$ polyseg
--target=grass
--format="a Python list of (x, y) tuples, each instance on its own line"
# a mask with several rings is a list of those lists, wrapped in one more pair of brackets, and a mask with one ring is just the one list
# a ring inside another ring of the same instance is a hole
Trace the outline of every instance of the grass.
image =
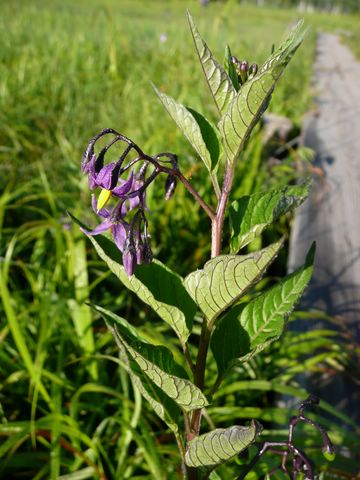
[[(0, 158), (2, 175), (0, 181), (0, 293), (2, 298), (0, 329), (0, 478), (71, 479), (113, 479), (178, 478), (173, 459), (176, 449), (166, 430), (139, 395), (121, 366), (112, 338), (101, 320), (87, 305), (90, 300), (121, 314), (140, 326), (145, 336), (165, 344), (176, 353), (168, 328), (147, 311), (110, 276), (78, 229), (69, 223), (67, 208), (90, 225), (95, 223), (94, 217), (89, 211), (89, 197), (86, 184), (79, 171), (79, 162), (88, 139), (101, 128), (114, 127), (139, 143), (146, 152), (173, 151), (179, 155), (181, 168), (206, 198), (210, 195), (206, 176), (190, 148), (166, 115), (151, 88), (150, 81), (170, 95), (212, 117), (208, 94), (196, 61), (185, 18), (185, 4), (181, 2), (147, 2), (80, 0), (76, 2), (35, 0), (27, 3), (16, 1), (3, 5), (0, 26), (2, 45), (0, 53)], [(261, 63), (297, 15), (294, 11), (255, 8), (233, 2), (215, 3), (204, 10), (194, 1), (186, 3), (197, 20), (199, 28), (217, 56), (222, 59), (224, 44), (229, 43), (237, 56)], [(155, 254), (182, 275), (202, 264), (208, 254), (208, 222), (180, 187), (171, 202), (165, 204), (162, 191), (153, 190), (149, 198)], [(253, 416), (268, 423), (284, 424), (290, 411), (273, 407), (270, 402), (274, 386), (265, 381), (292, 382), (299, 363), (296, 355), (289, 360), (285, 351), (269, 352), (229, 379), (229, 383), (253, 380), (252, 389), (239, 383), (237, 390), (221, 392), (212, 413), (212, 420), (221, 425)], [(291, 117), (299, 128), (303, 113), (311, 106), (310, 82), (315, 40), (314, 30), (297, 54), (274, 95), (271, 110)], [(269, 176), (259, 131), (243, 156), (236, 187), (240, 192), (247, 193), (260, 189), (263, 183), (279, 184), (294, 178), (293, 154), (287, 155), (273, 176)], [(307, 22), (333, 30), (337, 24), (354, 28), (351, 18), (316, 15)], [(342, 354), (324, 334), (325, 345), (333, 362), (343, 362)], [(339, 443), (347, 443), (346, 435), (333, 428)], [(232, 478), (233, 467), (224, 467), (223, 478)], [(160, 41), (160, 34), (166, 34), (166, 43)], [(285, 219), (280, 229), (287, 230)], [(243, 405), (235, 411), (231, 405)], [(215, 367), (210, 360), (210, 374)], [(306, 338), (301, 348), (306, 350)]]

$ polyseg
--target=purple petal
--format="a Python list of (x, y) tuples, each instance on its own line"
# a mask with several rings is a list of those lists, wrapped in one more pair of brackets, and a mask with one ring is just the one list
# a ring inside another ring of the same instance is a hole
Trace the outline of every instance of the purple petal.
[(89, 172), (89, 162), (87, 161), (83, 161), (81, 167), (83, 173), (86, 174)]
[(121, 211), (121, 216), (124, 217), (125, 217), (127, 213), (127, 208), (125, 200), (122, 204)]
[(121, 197), (127, 194), (131, 189), (133, 185), (133, 180), (134, 176), (132, 171), (131, 173), (128, 180), (124, 182), (121, 186), (115, 187), (116, 188), (112, 189), (112, 193), (113, 195)]
[(93, 153), (91, 156), (91, 147), (90, 149), (89, 145), (84, 153), (82, 160), (81, 168), (83, 173), (85, 174), (89, 172), (90, 165), (92, 161), (95, 162), (96, 157)]
[(110, 190), (111, 188), (112, 178), (112, 174), (116, 164), (115, 162), (112, 162), (102, 168), (101, 169), (98, 173), (96, 177), (96, 184), (101, 187), (105, 189)]
[(139, 196), (135, 196), (137, 197), (130, 198), (129, 201), (129, 209), (130, 211), (135, 209), (140, 205), (140, 201)]
[(141, 180), (136, 180), (133, 184), (132, 191), (131, 193), (127, 195), (127, 197), (129, 201), (129, 209), (130, 211), (135, 209), (141, 204), (143, 208), (147, 211), (148, 211), (148, 209), (146, 205), (146, 191), (145, 191), (141, 193), (137, 191), (143, 186), (144, 182)]
[(93, 194), (92, 193), (91, 200), (92, 208), (95, 213), (100, 216), (104, 218), (108, 218), (110, 217), (110, 213), (108, 209), (104, 208), (103, 208), (98, 211), (97, 208), (97, 200), (95, 195)]
[(90, 172), (89, 174), (88, 180), (89, 184), (89, 188), (90, 190), (94, 190), (95, 189), (97, 185), (96, 182), (95, 177), (92, 176)]
[(112, 225), (112, 234), (116, 245), (119, 249), (122, 253), (123, 252), (127, 234), (125, 227), (120, 223), (117, 223)]
[(100, 224), (92, 230), (90, 231), (81, 227), (80, 230), (87, 235), (89, 235), (94, 236), (102, 233), (108, 230), (113, 226), (113, 222), (110, 221), (110, 220), (106, 220)]

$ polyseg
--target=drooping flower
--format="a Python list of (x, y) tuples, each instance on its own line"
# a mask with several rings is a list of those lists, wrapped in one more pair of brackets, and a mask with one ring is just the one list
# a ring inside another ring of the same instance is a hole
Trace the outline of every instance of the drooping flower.
[[(92, 230), (82, 229), (84, 233), (91, 236), (110, 231), (117, 246), (123, 255), (123, 264), (126, 272), (130, 277), (134, 272), (135, 266), (144, 263), (150, 263), (153, 257), (149, 241), (148, 226), (146, 215), (149, 211), (146, 204), (146, 189), (162, 171), (168, 175), (166, 185), (166, 199), (170, 198), (175, 188), (177, 168), (177, 157), (169, 153), (161, 153), (154, 157), (150, 157), (142, 152), (140, 148), (127, 138), (111, 129), (105, 129), (91, 139), (83, 155), (81, 168), (84, 174), (88, 175), (89, 189), (101, 188), (97, 200), (93, 193), (92, 198), (92, 207), (94, 212), (104, 220)], [(128, 144), (117, 160), (105, 164), (105, 157), (111, 146), (120, 141)], [(97, 154), (95, 152), (95, 144), (102, 136), (109, 134), (116, 136)], [(115, 204), (111, 209), (106, 207), (111, 198), (115, 200)], [(130, 152), (135, 152), (137, 156), (130, 159)]]

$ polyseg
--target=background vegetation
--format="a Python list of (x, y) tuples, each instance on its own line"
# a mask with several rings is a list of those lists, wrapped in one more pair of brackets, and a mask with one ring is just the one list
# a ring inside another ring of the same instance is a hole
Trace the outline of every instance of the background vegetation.
[(352, 13), (360, 11), (360, 3), (356, 0), (244, 0), (239, 0), (245, 3), (250, 3), (254, 5), (258, 5), (273, 6), (285, 8), (299, 8), (302, 10), (313, 10), (335, 12)]
[[(206, 198), (210, 190), (201, 165), (162, 108), (150, 85), (150, 81), (180, 101), (188, 103), (212, 118), (208, 94), (199, 70), (185, 19), (185, 7), (190, 8), (201, 31), (218, 58), (222, 58), (224, 44), (229, 43), (236, 56), (260, 63), (299, 15), (295, 10), (260, 9), (235, 2), (212, 3), (204, 9), (195, 1), (158, 2), (82, 0), (36, 0), (24, 3), (16, 0), (2, 5), (0, 32), (2, 39), (0, 81), (0, 296), (0, 478), (64, 479), (176, 479), (173, 439), (142, 399), (121, 367), (112, 337), (86, 303), (90, 299), (140, 325), (144, 335), (172, 348), (172, 336), (167, 327), (125, 290), (107, 271), (65, 212), (69, 209), (86, 223), (94, 225), (86, 181), (80, 174), (79, 163), (88, 139), (103, 127), (114, 127), (136, 141), (147, 152), (171, 151), (179, 155), (181, 168)], [(264, 438), (282, 436), (291, 409), (277, 407), (273, 400), (278, 393), (304, 398), (306, 393), (297, 385), (295, 375), (303, 370), (344, 368), (347, 361), (346, 351), (332, 339), (332, 331), (326, 330), (295, 337), (289, 332), (281, 343), (234, 373), (215, 398), (206, 421), (219, 427), (257, 417), (265, 426)], [(209, 257), (209, 223), (180, 186), (171, 202), (163, 202), (164, 191), (158, 185), (150, 194), (151, 228), (155, 255), (183, 275), (198, 267)], [(306, 19), (314, 27), (281, 81), (272, 101), (271, 111), (288, 116), (295, 122), (294, 136), (298, 134), (303, 114), (311, 107), (312, 92), (310, 85), (316, 28), (355, 32), (359, 17), (314, 15)], [(279, 145), (264, 146), (260, 129), (249, 144), (238, 168), (237, 193), (252, 193), (270, 184), (283, 185), (308, 172), (308, 152)], [(323, 421), (329, 425), (334, 442), (344, 448), (333, 469), (347, 479), (356, 466), (346, 459), (346, 449), (354, 440), (354, 430), (347, 419), (323, 401), (319, 419), (326, 411), (332, 415)], [(284, 218), (277, 230), (268, 233), (265, 242), (288, 231), (289, 218)], [(221, 471), (223, 479), (233, 479), (240, 468), (236, 462)], [(287, 264), (283, 256), (271, 272), (274, 277), (283, 273)], [(319, 440), (303, 433), (310, 446)], [(348, 427), (339, 429), (334, 422), (336, 418)], [(215, 375), (215, 364), (210, 360), (210, 375)], [(270, 160), (281, 146), (277, 161)]]

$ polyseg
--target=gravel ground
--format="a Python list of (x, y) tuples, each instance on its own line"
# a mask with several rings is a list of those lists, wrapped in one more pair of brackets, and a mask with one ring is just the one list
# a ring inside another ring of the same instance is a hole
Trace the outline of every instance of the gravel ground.
[[(317, 248), (313, 280), (307, 292), (303, 306), (320, 309), (338, 318), (349, 330), (358, 343), (360, 342), (360, 64), (335, 35), (321, 33), (318, 38), (314, 76), (314, 86), (316, 94), (316, 109), (306, 119), (304, 127), (304, 144), (316, 151), (315, 166), (323, 170), (323, 175), (315, 176), (312, 191), (310, 197), (299, 210), (295, 220), (290, 246), (289, 270), (291, 270), (303, 263), (307, 251), (313, 240), (316, 240)], [(341, 408), (356, 420), (360, 421), (360, 387), (346, 377), (330, 377), (325, 375), (321, 379), (317, 378), (315, 385), (321, 385), (319, 392), (324, 399)], [(360, 379), (360, 366), (350, 374)], [(300, 329), (309, 328), (301, 324)], [(315, 386), (310, 383), (308, 389)]]

